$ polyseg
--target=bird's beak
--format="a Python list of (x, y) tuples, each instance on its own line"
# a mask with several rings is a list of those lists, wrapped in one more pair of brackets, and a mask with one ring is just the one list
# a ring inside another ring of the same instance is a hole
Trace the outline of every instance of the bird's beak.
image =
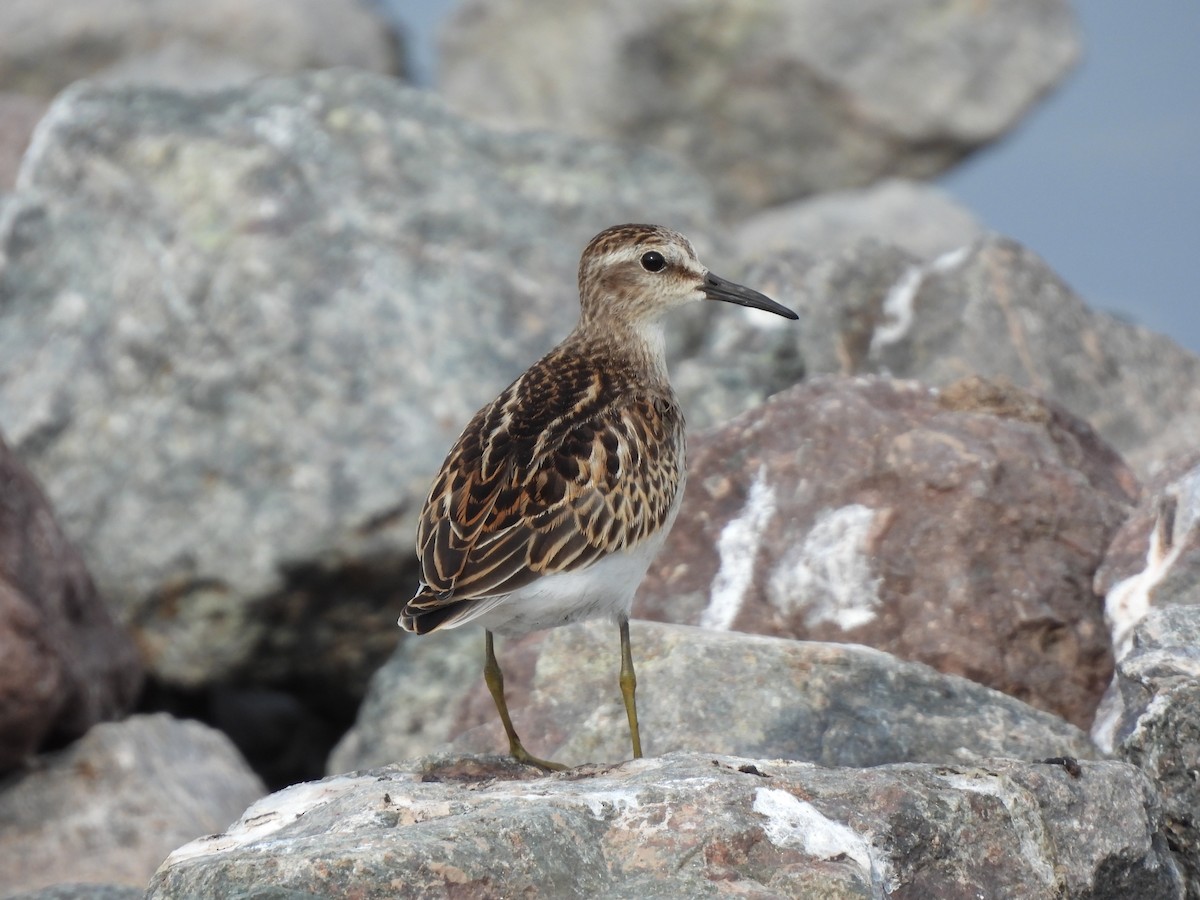
[(706, 276), (701, 289), (706, 295), (708, 299), (728, 302), (743, 306), (761, 309), (794, 320), (799, 318), (797, 313), (756, 291), (718, 276), (710, 272)]

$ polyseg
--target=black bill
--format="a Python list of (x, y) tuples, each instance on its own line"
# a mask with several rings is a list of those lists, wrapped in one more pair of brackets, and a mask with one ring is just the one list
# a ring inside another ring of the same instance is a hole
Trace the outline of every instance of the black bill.
[(706, 277), (702, 289), (709, 299), (730, 302), (738, 305), (760, 309), (794, 320), (799, 318), (797, 313), (754, 290), (720, 277), (710, 272)]

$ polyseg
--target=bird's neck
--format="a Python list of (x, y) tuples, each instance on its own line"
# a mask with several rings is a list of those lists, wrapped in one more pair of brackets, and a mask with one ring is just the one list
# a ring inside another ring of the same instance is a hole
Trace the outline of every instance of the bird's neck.
[(665, 331), (661, 319), (631, 323), (619, 321), (610, 321), (597, 328), (594, 323), (580, 324), (573, 337), (590, 352), (611, 358), (616, 362), (633, 366), (646, 372), (648, 378), (665, 385), (669, 384), (666, 357)]

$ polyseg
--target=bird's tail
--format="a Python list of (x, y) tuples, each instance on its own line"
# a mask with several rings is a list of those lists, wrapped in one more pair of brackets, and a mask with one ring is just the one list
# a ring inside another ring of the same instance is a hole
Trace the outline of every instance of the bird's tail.
[(443, 628), (452, 628), (471, 621), (492, 609), (505, 600), (507, 595), (475, 598), (455, 598), (451, 592), (437, 592), (422, 581), (415, 596), (404, 605), (397, 623), (406, 631), (421, 635)]
[(422, 582), (413, 598), (408, 601), (403, 608), (398, 621), (399, 626), (406, 631), (420, 635), (430, 633), (443, 625), (454, 609), (454, 604), (445, 604), (445, 598), (441, 598), (426, 584)]

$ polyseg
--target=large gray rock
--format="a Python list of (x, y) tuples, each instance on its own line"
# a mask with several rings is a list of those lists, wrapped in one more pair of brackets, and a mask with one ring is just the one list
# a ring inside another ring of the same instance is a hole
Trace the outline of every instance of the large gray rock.
[(268, 73), (265, 69), (239, 56), (219, 52), (187, 40), (175, 40), (168, 44), (123, 58), (89, 76), (90, 81), (111, 86), (141, 85), (190, 92), (206, 92), (244, 85)]
[(45, 112), (48, 105), (44, 100), (13, 92), (0, 91), (0, 196), (12, 189), (15, 184), (20, 162), (27, 148), (35, 126)]
[(131, 636), (117, 623), (97, 591), (81, 557), (60, 530), (49, 503), (30, 473), (0, 438), (0, 773), (14, 767), (47, 743), (62, 744), (83, 735), (94, 723), (126, 714), (136, 701), (142, 681), (142, 666)]
[(441, 88), (456, 107), (493, 121), (626, 139), (657, 146), (693, 163), (713, 180), (724, 207), (737, 211), (753, 210), (824, 190), (866, 184), (888, 174), (927, 178), (1011, 129), (1027, 110), (1068, 72), (1080, 52), (1076, 29), (1066, 0), (1016, 0), (993, 4), (947, 4), (933, 0), (821, 0), (730, 3), (719, 0), (614, 0), (565, 3), (560, 0), (471, 0), (460, 5), (442, 38)]
[(678, 520), (639, 592), (634, 612), (646, 618), (804, 639), (864, 643), (981, 682), (1086, 727), (1110, 677), (1112, 661), (1101, 601), (1091, 585), (1108, 543), (1136, 500), (1137, 482), (1124, 464), (1084, 423), (1024, 392), (976, 379), (962, 382), (939, 394), (924, 386), (876, 377), (821, 377), (796, 386), (726, 424), (694, 437), (690, 449), (689, 476)]
[(140, 887), (86, 883), (66, 883), (26, 892), (22, 892), (6, 896), (5, 900), (142, 900), (146, 891)]
[(434, 758), (289, 788), (256, 804), (225, 834), (196, 841), (173, 852), (153, 878), (148, 900), (246, 895), (268, 883), (278, 895), (361, 898), (512, 897), (677, 898), (731, 896), (774, 898), (992, 897), (1163, 900), (1182, 897), (1179, 875), (1158, 833), (1159, 811), (1152, 789), (1136, 767), (1116, 762), (1083, 763), (1076, 776), (1059, 766), (996, 760), (961, 766), (898, 765), (863, 769), (826, 769), (796, 762), (755, 760), (711, 754), (677, 754), (610, 767), (589, 767), (547, 777), (493, 758)]
[(1113, 683), (1100, 708), (1093, 731), (1100, 745), (1144, 770), (1161, 798), (1164, 834), (1188, 880), (1188, 898), (1200, 898), (1200, 790), (1200, 604), (1149, 610), (1144, 620), (1133, 630), (1130, 649), (1118, 662)]
[(783, 252), (824, 256), (836, 254), (868, 238), (897, 246), (916, 257), (931, 259), (968, 244), (983, 236), (984, 228), (974, 215), (937, 187), (927, 183), (891, 178), (863, 188), (828, 192), (785, 205), (764, 209), (739, 224), (734, 234), (739, 254), (746, 260), (762, 260)]
[(335, 69), (201, 98), (166, 92), (76, 87), (56, 102), (27, 160), (22, 188), (0, 225), (0, 423), (46, 488), (106, 596), (121, 604), (158, 679), (188, 687), (237, 676), (276, 682), (302, 681), (336, 698), (362, 694), (368, 675), (394, 647), (400, 595), (415, 583), (412, 545), (416, 511), (447, 448), (472, 413), (572, 327), (578, 316), (575, 275), (580, 249), (601, 226), (643, 217), (675, 225), (703, 240), (713, 205), (702, 181), (655, 153), (541, 134), (499, 134), (458, 119), (433, 97), (366, 74)]
[(66, 883), (93, 882), (142, 888), (166, 854), (182, 843), (226, 827), (246, 806), (265, 793), (262, 785), (224, 735), (198, 723), (158, 714), (98, 725), (68, 749), (40, 758), (36, 766), (0, 781), (0, 896)]
[[(1167, 460), (1200, 447), (1200, 359), (1166, 337), (1091, 309), (1035, 253), (1007, 239), (992, 235), (967, 247), (925, 261), (887, 244), (863, 242), (841, 253), (816, 259), (805, 253), (782, 253), (738, 273), (742, 280), (797, 310), (801, 326), (782, 330), (743, 319), (706, 334), (693, 359), (676, 368), (676, 379), (693, 427), (715, 423), (751, 406), (794, 372), (851, 374), (880, 373), (942, 387), (972, 374), (1010, 382), (1056, 402), (1086, 421), (1144, 477), (1154, 474)], [(758, 364), (769, 373), (705, 393), (703, 371), (733, 368), (737, 358), (774, 362)]]
[(235, 59), (260, 70), (279, 73), (349, 64), (379, 72), (398, 72), (401, 68), (396, 46), (383, 19), (361, 0), (263, 0), (249, 5), (238, 0), (209, 0), (202, 4), (181, 0), (107, 0), (103, 3), (84, 0), (6, 0), (0, 7), (0, 86), (49, 99), (72, 82), (134, 58), (182, 45), (205, 69), (204, 58)]
[[(977, 684), (866, 647), (816, 643), (637, 621), (630, 628), (638, 681), (638, 707), (644, 751), (651, 756), (681, 750), (809, 761), (832, 766), (869, 766), (901, 762), (967, 762), (994, 755), (1030, 759), (1067, 755), (1090, 759), (1096, 752), (1085, 735), (1059, 718)], [(517, 728), (530, 751), (570, 765), (625, 759), (631, 754), (624, 708), (617, 686), (618, 636), (612, 624), (599, 622), (547, 631), (514, 643), (497, 643), (509, 703)], [(508, 746), (492, 700), (482, 682), (482, 634), (472, 627), (467, 652), (445, 654), (447, 643), (440, 642), (438, 656), (456, 662), (419, 668), (400, 655), (377, 675), (357, 723), (330, 762), (330, 773), (380, 765), (438, 748), (441, 735), (462, 733), (454, 747), (475, 752), (498, 752)]]
[[(342, 737), (327, 760), (326, 774), (335, 774), (422, 756), (448, 743), (463, 730), (464, 703), (482, 683), (483, 647), (481, 630), (468, 627), (434, 632), (428, 636), (404, 638), (386, 663), (373, 674), (353, 725)], [(521, 683), (506, 671), (515, 702), (522, 702)]]

